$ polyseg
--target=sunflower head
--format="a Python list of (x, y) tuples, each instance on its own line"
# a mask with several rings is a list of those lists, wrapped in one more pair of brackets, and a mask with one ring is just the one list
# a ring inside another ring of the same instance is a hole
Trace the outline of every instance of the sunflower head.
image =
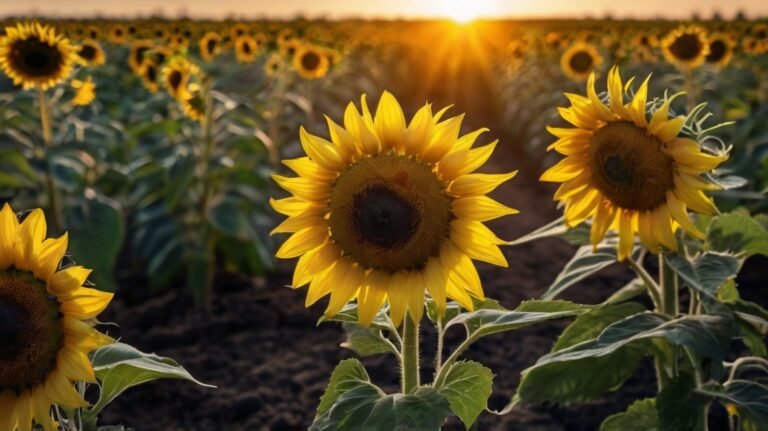
[(234, 40), (235, 53), (237, 60), (243, 63), (249, 63), (254, 61), (260, 52), (256, 40), (251, 36), (244, 35), (246, 36), (241, 36)]
[(285, 62), (281, 56), (276, 53), (272, 53), (264, 64), (264, 73), (268, 76), (272, 77), (278, 75), (281, 71), (285, 69)]
[(678, 227), (697, 237), (704, 236), (688, 218), (688, 209), (705, 214), (717, 212), (713, 202), (703, 191), (718, 188), (701, 177), (715, 168), (728, 157), (724, 154), (711, 154), (703, 150), (697, 141), (681, 134), (686, 118), (669, 116), (670, 104), (677, 95), (650, 104), (653, 108), (649, 118), (647, 98), (648, 78), (640, 87), (631, 99), (625, 102), (625, 90), (616, 67), (609, 72), (607, 105), (595, 91), (593, 74), (587, 82), (587, 96), (567, 94), (573, 106), (559, 109), (561, 115), (574, 128), (547, 128), (559, 139), (548, 148), (566, 156), (542, 175), (540, 180), (561, 183), (554, 198), (564, 203), (566, 224), (574, 226), (592, 218), (591, 241), (595, 248), (609, 230), (619, 232), (618, 257), (622, 261), (632, 252), (635, 234), (639, 234), (642, 243), (655, 254), (662, 248), (677, 250), (677, 244), (674, 233)]
[(206, 109), (205, 102), (201, 87), (196, 83), (194, 84), (190, 84), (184, 92), (183, 96), (179, 100), (181, 109), (187, 117), (195, 121), (200, 122), (205, 121)]
[(351, 102), (345, 111), (343, 127), (328, 119), (330, 141), (300, 130), (300, 140), (308, 157), (284, 161), (299, 177), (274, 176), (275, 181), (294, 196), (270, 202), (275, 210), (290, 217), (272, 231), (293, 233), (276, 254), (281, 258), (299, 257), (292, 284), (296, 288), (308, 284), (307, 307), (330, 293), (326, 316), (333, 316), (350, 300), (357, 300), (360, 323), (368, 325), (385, 302), (393, 320), (398, 326), (407, 314), (417, 322), (422, 316), (426, 289), (442, 312), (448, 297), (469, 309), (473, 308), (472, 298), (483, 298), (483, 291), (472, 258), (503, 266), (508, 265), (498, 246), (502, 242), (482, 222), (517, 212), (484, 195), (515, 175), (474, 173), (491, 156), (497, 142), (473, 149), (474, 142), (487, 128), (459, 137), (463, 115), (442, 120), (447, 107), (434, 115), (430, 104), (420, 108), (408, 125), (396, 99), (386, 91), (380, 99), (375, 116), (370, 113), (363, 95), (360, 112)]
[(595, 46), (586, 42), (578, 41), (571, 46), (562, 56), (560, 62), (562, 71), (570, 78), (577, 81), (585, 81), (590, 74), (599, 66), (601, 65), (603, 60)]
[(86, 402), (73, 386), (75, 382), (95, 382), (95, 375), (87, 355), (89, 351), (114, 341), (93, 328), (94, 319), (111, 301), (112, 295), (83, 285), (91, 271), (79, 266), (60, 267), (67, 248), (67, 235), (54, 239), (46, 239), (46, 223), (41, 210), (31, 211), (21, 223), (7, 203), (0, 212), (0, 429), (7, 430), (29, 431), (33, 429), (33, 421), (47, 431), (56, 429), (50, 413), (52, 404), (71, 409), (86, 406)]
[(143, 81), (145, 88), (152, 93), (158, 92), (159, 86), (159, 73), (160, 75), (159, 66), (152, 59), (146, 59), (140, 71), (138, 72)]
[(219, 53), (222, 48), (222, 37), (217, 33), (212, 31), (207, 33), (201, 38), (199, 39), (198, 46), (201, 57), (204, 61), (211, 62), (215, 56)]
[(289, 59), (293, 58), (295, 54), (301, 50), (304, 44), (305, 43), (298, 39), (289, 39), (284, 42), (279, 44), (279, 49), (282, 55)]
[(694, 69), (704, 64), (706, 57), (709, 53), (709, 44), (707, 38), (706, 31), (701, 27), (693, 25), (691, 26), (682, 26), (670, 32), (661, 42), (662, 47), (662, 51), (666, 60), (670, 63), (684, 69)]
[(131, 68), (135, 73), (140, 74), (140, 73), (144, 66), (145, 61), (149, 60), (149, 55), (154, 45), (153, 41), (147, 40), (136, 40), (131, 44), (129, 58), (129, 64)]
[(20, 85), (25, 89), (39, 87), (45, 90), (58, 84), (70, 75), (75, 59), (75, 50), (68, 40), (61, 35), (52, 27), (42, 25), (38, 23), (20, 23), (13, 27), (7, 27), (5, 36), (0, 39), (0, 69), (13, 80), (15, 85)]
[(95, 85), (92, 80), (90, 76), (84, 81), (78, 80), (71, 80), (71, 87), (77, 91), (71, 102), (73, 106), (86, 106), (91, 104), (95, 98)]
[(311, 80), (322, 78), (327, 74), (330, 64), (328, 58), (320, 48), (308, 45), (302, 45), (293, 57), (293, 66), (296, 71), (302, 78)]
[(732, 59), (734, 47), (734, 42), (727, 34), (721, 33), (714, 33), (708, 38), (709, 48), (709, 52), (705, 59), (707, 63), (720, 67), (724, 67), (728, 65)]
[(104, 64), (106, 60), (105, 53), (100, 43), (92, 39), (86, 39), (77, 46), (76, 49), (78, 60), (81, 64), (89, 66), (96, 66)]
[(186, 97), (187, 87), (190, 80), (201, 72), (197, 66), (184, 56), (177, 55), (168, 60), (162, 68), (161, 73), (161, 83), (171, 96), (177, 99), (182, 100)]
[(127, 40), (129, 35), (127, 29), (123, 25), (119, 24), (114, 24), (111, 28), (109, 32), (108, 38), (109, 42), (114, 44), (119, 45), (125, 44)]

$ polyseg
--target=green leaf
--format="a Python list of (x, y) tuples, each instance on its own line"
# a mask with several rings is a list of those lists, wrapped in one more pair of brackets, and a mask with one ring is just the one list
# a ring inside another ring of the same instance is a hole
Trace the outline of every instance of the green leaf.
[(118, 289), (113, 277), (115, 262), (120, 251), (125, 233), (124, 221), (121, 207), (116, 201), (101, 195), (83, 199), (81, 205), (74, 207), (68, 214), (67, 222), (69, 229), (69, 249), (77, 263), (93, 270), (90, 280), (101, 290), (113, 292)]
[(492, 392), (492, 383), (494, 375), (491, 370), (476, 362), (469, 361), (455, 363), (449, 370), (441, 386), (437, 388), (439, 393), (447, 399), (453, 413), (461, 419), (468, 430), (483, 410), (487, 407), (487, 401)]
[[(542, 401), (564, 402), (573, 401), (587, 401), (595, 398), (608, 391), (618, 389), (627, 379), (633, 375), (645, 353), (645, 346), (641, 343), (629, 346), (625, 346), (612, 353), (601, 357), (538, 365), (525, 370), (515, 399), (527, 402)], [(645, 307), (636, 303), (624, 303), (595, 309), (581, 315), (564, 331), (553, 348), (553, 351), (559, 351), (597, 337), (606, 327), (629, 316), (643, 311)]]
[(341, 344), (341, 347), (349, 349), (353, 351), (362, 357), (385, 353), (397, 353), (397, 350), (385, 338), (380, 329), (374, 328), (365, 328), (355, 323), (345, 323), (342, 324), (347, 337), (346, 341)]
[(574, 284), (617, 261), (616, 248), (615, 244), (607, 243), (602, 245), (593, 253), (593, 246), (589, 245), (580, 247), (572, 258), (565, 266), (547, 290), (542, 296), (542, 299), (552, 299)]
[(730, 315), (704, 315), (688, 316), (672, 319), (657, 313), (646, 312), (634, 315), (608, 326), (598, 337), (546, 355), (539, 359), (535, 366), (541, 366), (545, 364), (605, 356), (625, 346), (637, 341), (658, 338), (663, 338), (674, 344), (686, 346), (698, 354), (707, 357), (721, 360), (731, 339), (734, 321)]
[(123, 392), (132, 387), (154, 380), (163, 378), (187, 380), (206, 387), (214, 387), (198, 381), (173, 359), (158, 356), (154, 354), (144, 353), (126, 344), (120, 343), (114, 343), (100, 348), (91, 354), (91, 359), (95, 373), (100, 385), (100, 393), (98, 402), (85, 413), (95, 418), (101, 410)]
[(517, 245), (532, 241), (537, 239), (561, 235), (565, 233), (568, 229), (564, 222), (564, 218), (560, 217), (552, 222), (535, 230), (534, 231), (515, 240), (508, 242), (507, 245)]
[(321, 399), (320, 405), (318, 406), (316, 414), (319, 416), (327, 412), (333, 405), (341, 394), (345, 393), (359, 386), (370, 383), (369, 377), (362, 363), (358, 359), (351, 358), (342, 361), (337, 365), (332, 374), (327, 388)]
[[(561, 308), (557, 311), (513, 311), (502, 309), (481, 309), (473, 312), (463, 313), (454, 318), (446, 324), (445, 329), (458, 324), (463, 324), (467, 329), (469, 336), (476, 338), (502, 332), (513, 330), (548, 320), (578, 315), (587, 310), (588, 306), (573, 304), (566, 306), (567, 301), (552, 304), (555, 309)], [(551, 307), (548, 305), (543, 305), (545, 301), (537, 301), (537, 307)], [(532, 304), (522, 305), (523, 309), (532, 308)]]
[(355, 430), (378, 431), (438, 431), (445, 420), (451, 414), (449, 402), (433, 388), (421, 387), (412, 394), (397, 394), (387, 395), (370, 383), (364, 383), (340, 395), (329, 409), (315, 420), (309, 429), (313, 431), (340, 431)]
[(601, 304), (603, 306), (621, 303), (634, 298), (642, 294), (647, 291), (647, 287), (643, 281), (639, 278), (637, 278), (627, 283), (626, 285), (615, 292)]
[(710, 249), (718, 251), (726, 251), (738, 254), (742, 254), (747, 257), (757, 254), (768, 256), (768, 230), (755, 219), (746, 214), (734, 212), (718, 216), (713, 219), (709, 227), (707, 234), (707, 244)]
[(720, 387), (703, 389), (697, 389), (696, 392), (716, 398), (725, 405), (729, 403), (734, 404), (738, 407), (739, 414), (743, 414), (760, 423), (764, 426), (768, 426), (768, 386), (754, 381), (741, 380), (737, 379), (729, 382), (724, 387)]
[(740, 260), (734, 256), (712, 252), (706, 252), (694, 258), (692, 262), (688, 261), (686, 258), (677, 254), (669, 254), (665, 255), (665, 259), (672, 270), (676, 273), (690, 286), (705, 295), (711, 298), (715, 298), (718, 289), (727, 281), (736, 276), (741, 265)]
[(666, 383), (663, 389), (656, 398), (656, 405), (660, 427), (664, 430), (697, 431), (704, 429), (705, 413), (709, 400), (695, 393), (695, 380), (691, 374), (681, 373), (680, 375)]
[(658, 416), (656, 408), (655, 399), (651, 398), (636, 401), (628, 407), (626, 411), (612, 415), (605, 419), (601, 424), (600, 431), (656, 431), (659, 429)]

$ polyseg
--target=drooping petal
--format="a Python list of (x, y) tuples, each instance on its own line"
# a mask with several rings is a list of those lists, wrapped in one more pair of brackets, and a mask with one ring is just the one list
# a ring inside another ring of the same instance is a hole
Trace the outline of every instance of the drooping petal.
[(515, 177), (518, 171), (502, 174), (488, 174), (474, 173), (458, 177), (448, 187), (449, 192), (457, 196), (466, 196), (483, 195), (491, 192), (503, 183)]

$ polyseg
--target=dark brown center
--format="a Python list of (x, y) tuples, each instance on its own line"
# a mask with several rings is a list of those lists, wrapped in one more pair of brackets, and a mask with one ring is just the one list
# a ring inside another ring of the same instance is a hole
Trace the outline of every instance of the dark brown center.
[(312, 51), (308, 51), (301, 58), (301, 62), (302, 66), (305, 70), (312, 71), (316, 69), (319, 65), (321, 60), (320, 56), (316, 53)]
[(588, 72), (592, 69), (594, 62), (592, 55), (588, 53), (583, 51), (579, 51), (570, 58), (569, 64), (571, 68), (575, 71), (579, 73), (583, 73)]
[(56, 368), (58, 353), (62, 349), (64, 336), (58, 300), (47, 293), (45, 283), (37, 279), (30, 273), (10, 269), (5, 271), (0, 271), (0, 392), (7, 388), (18, 392), (44, 382), (49, 373)]
[(727, 51), (727, 46), (725, 42), (721, 40), (715, 40), (709, 44), (710, 51), (706, 58), (707, 62), (712, 63), (716, 63), (723, 59)]
[(383, 184), (374, 184), (374, 185), (356, 194), (354, 198), (352, 219), (356, 222), (356, 228), (365, 240), (378, 246), (389, 247), (405, 242), (411, 237), (418, 227), (419, 219), (416, 210), (411, 203), (401, 197)]
[(182, 74), (180, 71), (176, 70), (172, 70), (168, 78), (168, 82), (171, 88), (175, 90), (179, 87), (182, 81)]
[(62, 68), (64, 61), (62, 54), (57, 47), (41, 41), (35, 38), (20, 40), (13, 43), (10, 52), (10, 61), (14, 70), (18, 71), (25, 75), (33, 77), (42, 77), (53, 75)]
[(693, 60), (701, 53), (702, 45), (699, 38), (696, 34), (686, 33), (677, 37), (669, 47), (670, 51), (675, 58), (686, 61)]
[(655, 137), (648, 134), (646, 130), (626, 121), (610, 122), (594, 134), (589, 152), (592, 181), (605, 197), (621, 208), (642, 211), (651, 210), (666, 202), (666, 192), (674, 188), (674, 160), (662, 151), (662, 143)]
[(78, 50), (78, 55), (82, 58), (87, 61), (92, 61), (96, 58), (97, 54), (97, 50), (94, 46), (90, 45), (84, 45)]

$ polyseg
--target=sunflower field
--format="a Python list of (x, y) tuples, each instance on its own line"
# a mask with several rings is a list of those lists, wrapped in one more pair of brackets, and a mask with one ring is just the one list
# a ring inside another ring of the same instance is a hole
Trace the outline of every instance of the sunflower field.
[(768, 22), (739, 16), (732, 19), (650, 20), (483, 20), (462, 24), (446, 20), (330, 20), (54, 19), (4, 18), (0, 29), (0, 431), (247, 430), (725, 430), (768, 431)]

